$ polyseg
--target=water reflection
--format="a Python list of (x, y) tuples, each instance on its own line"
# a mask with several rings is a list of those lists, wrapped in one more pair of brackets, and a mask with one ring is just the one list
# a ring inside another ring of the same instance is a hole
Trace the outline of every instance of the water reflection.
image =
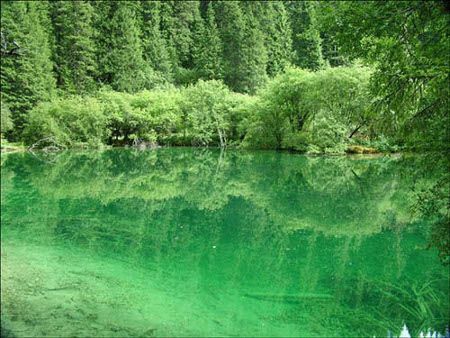
[[(227, 334), (252, 335), (379, 335), (399, 331), (405, 321), (413, 334), (432, 327), (443, 332), (448, 322), (448, 278), (445, 270), (436, 260), (435, 253), (423, 251), (428, 224), (411, 213), (410, 208), (414, 198), (409, 164), (395, 157), (362, 157), (316, 158), (273, 152), (221, 151), (204, 149), (158, 149), (149, 151), (121, 150), (61, 152), (50, 161), (47, 154), (12, 154), (2, 161), (2, 241), (12, 237), (35, 243), (73, 246), (126, 262), (131, 265), (152, 271), (152, 277), (173, 293), (184, 294), (189, 302), (201, 305)], [(203, 335), (213, 335), (220, 331), (211, 332), (205, 326)]]

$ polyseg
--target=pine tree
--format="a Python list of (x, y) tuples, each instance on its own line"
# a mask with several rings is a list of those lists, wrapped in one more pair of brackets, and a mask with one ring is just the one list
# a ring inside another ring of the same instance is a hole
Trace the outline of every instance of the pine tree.
[(172, 70), (176, 70), (180, 62), (178, 56), (174, 40), (175, 40), (175, 30), (174, 26), (175, 24), (174, 13), (174, 9), (172, 3), (168, 1), (160, 2), (160, 21), (161, 33), (166, 43), (166, 48), (169, 55), (169, 60), (172, 66)]
[(194, 57), (195, 71), (199, 77), (206, 80), (217, 79), (223, 79), (223, 63), (222, 58), (223, 48), (215, 20), (214, 12), (211, 1), (207, 6), (205, 20), (198, 23), (194, 39), (194, 48), (193, 53)]
[(169, 53), (167, 49), (166, 42), (162, 35), (160, 25), (161, 27), (161, 2), (156, 2), (142, 1), (141, 6), (141, 26), (143, 50), (143, 56), (146, 63), (152, 67), (155, 71), (160, 72), (167, 81), (171, 81), (172, 77), (172, 65), (170, 61)]
[(96, 33), (94, 40), (96, 48), (96, 70), (95, 79), (100, 85), (111, 84), (113, 79), (114, 71), (111, 67), (109, 59), (112, 48), (110, 36), (112, 35), (111, 19), (112, 20), (114, 2), (100, 1), (91, 3), (95, 11), (94, 22), (94, 29)]
[(333, 32), (327, 31), (320, 33), (323, 56), (324, 60), (332, 67), (335, 67), (345, 65), (349, 65), (350, 63), (348, 59), (340, 52), (339, 46), (334, 36)]
[(170, 33), (177, 53), (177, 57), (179, 62), (179, 66), (183, 67), (187, 69), (192, 69), (194, 65), (193, 63), (192, 54), (194, 39), (194, 34), (196, 27), (199, 23), (201, 18), (199, 8), (199, 3), (195, 1), (177, 1), (172, 2), (173, 10), (173, 22), (172, 29)]
[(94, 14), (92, 6), (89, 2), (78, 2), (56, 1), (51, 3), (52, 6), (51, 15), (55, 40), (54, 55), (55, 66), (57, 77), (57, 83), (59, 87), (68, 92), (81, 93), (91, 91), (95, 86), (94, 78), (95, 68), (95, 47), (93, 39), (94, 33), (92, 19)]
[(253, 15), (253, 11), (248, 11), (244, 17), (246, 22), (244, 34), (242, 42), (242, 59), (240, 63), (241, 71), (244, 75), (241, 80), (239, 85), (238, 91), (247, 93), (254, 94), (258, 88), (265, 84), (267, 80), (267, 74), (266, 70), (268, 61), (266, 48), (264, 42), (264, 35), (260, 29), (260, 27)]
[(98, 77), (100, 81), (111, 85), (113, 89), (120, 91), (131, 92), (135, 92), (150, 86), (154, 75), (153, 71), (150, 67), (146, 67), (143, 56), (138, 17), (139, 11), (139, 3), (133, 2), (101, 2), (97, 5), (98, 11), (98, 17), (97, 26), (99, 31), (98, 44), (98, 56), (99, 72)]
[(286, 67), (292, 62), (293, 55), (292, 48), (292, 31), (290, 24), (289, 17), (283, 2), (264, 2), (265, 7), (263, 23), (263, 32), (265, 32), (265, 44), (268, 55), (267, 74), (272, 77), (283, 72)]
[(55, 89), (55, 80), (52, 71), (53, 67), (50, 57), (50, 51), (47, 32), (43, 28), (41, 22), (42, 16), (47, 14), (46, 9), (42, 4), (35, 2), (1, 2), (1, 31), (8, 31), (19, 45), (26, 53), (22, 56), (1, 58), (1, 90), (2, 104), (7, 106), (10, 111), (14, 126), (14, 133), (13, 138), (19, 139), (27, 120), (27, 113), (39, 101), (50, 99)]
[(314, 3), (297, 1), (286, 4), (290, 15), (291, 21), (294, 56), (293, 63), (301, 68), (313, 70), (318, 70), (324, 65), (323, 60), (321, 42), (320, 33), (317, 27), (316, 18), (316, 11)]
[(225, 83), (233, 90), (239, 92), (254, 93), (257, 87), (261, 85), (265, 82), (266, 78), (267, 53), (264, 46), (264, 37), (260, 30), (249, 5), (246, 9), (245, 15), (240, 6), (247, 6), (247, 3), (228, 2), (222, 1), (216, 4), (216, 16), (220, 35), (224, 45), (224, 71)]

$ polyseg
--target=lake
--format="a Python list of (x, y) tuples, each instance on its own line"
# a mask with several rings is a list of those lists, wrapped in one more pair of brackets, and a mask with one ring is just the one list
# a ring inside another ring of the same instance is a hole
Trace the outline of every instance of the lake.
[(448, 268), (440, 264), (435, 249), (425, 250), (432, 220), (422, 218), (412, 211), (417, 186), (427, 186), (432, 179), (417, 179), (414, 159), (400, 156), (380, 156), (314, 157), (271, 151), (246, 151), (193, 148), (161, 148), (152, 150), (120, 149), (2, 154), (1, 195), (2, 330), (15, 336), (360, 336), (398, 335), (405, 322), (413, 335), (430, 328), (444, 332), (449, 322)]

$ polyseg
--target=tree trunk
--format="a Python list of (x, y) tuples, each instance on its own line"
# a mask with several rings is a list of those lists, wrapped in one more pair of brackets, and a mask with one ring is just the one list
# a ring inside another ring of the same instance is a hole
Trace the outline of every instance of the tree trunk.
[(365, 121), (362, 121), (358, 126), (357, 128), (353, 130), (351, 134), (350, 134), (348, 138), (351, 139), (358, 130), (364, 125)]

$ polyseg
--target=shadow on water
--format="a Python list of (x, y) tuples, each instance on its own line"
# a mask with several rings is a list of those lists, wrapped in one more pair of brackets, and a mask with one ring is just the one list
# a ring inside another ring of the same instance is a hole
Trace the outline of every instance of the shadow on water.
[[(49, 334), (122, 336), (145, 335), (349, 336), (399, 334), (405, 322), (414, 335), (430, 327), (443, 332), (448, 324), (448, 271), (437, 262), (436, 252), (420, 250), (425, 246), (430, 223), (410, 210), (416, 196), (412, 188), (414, 160), (395, 157), (368, 158), (364, 157), (316, 158), (274, 152), (229, 151), (188, 149), (77, 151), (59, 152), (52, 161), (39, 159), (39, 154), (10, 154), (2, 163), (2, 267), (2, 320), (12, 332), (25, 332), (31, 335)], [(432, 184), (433, 177), (418, 182), (424, 186)], [(35, 301), (40, 304), (41, 316), (36, 315)]]

